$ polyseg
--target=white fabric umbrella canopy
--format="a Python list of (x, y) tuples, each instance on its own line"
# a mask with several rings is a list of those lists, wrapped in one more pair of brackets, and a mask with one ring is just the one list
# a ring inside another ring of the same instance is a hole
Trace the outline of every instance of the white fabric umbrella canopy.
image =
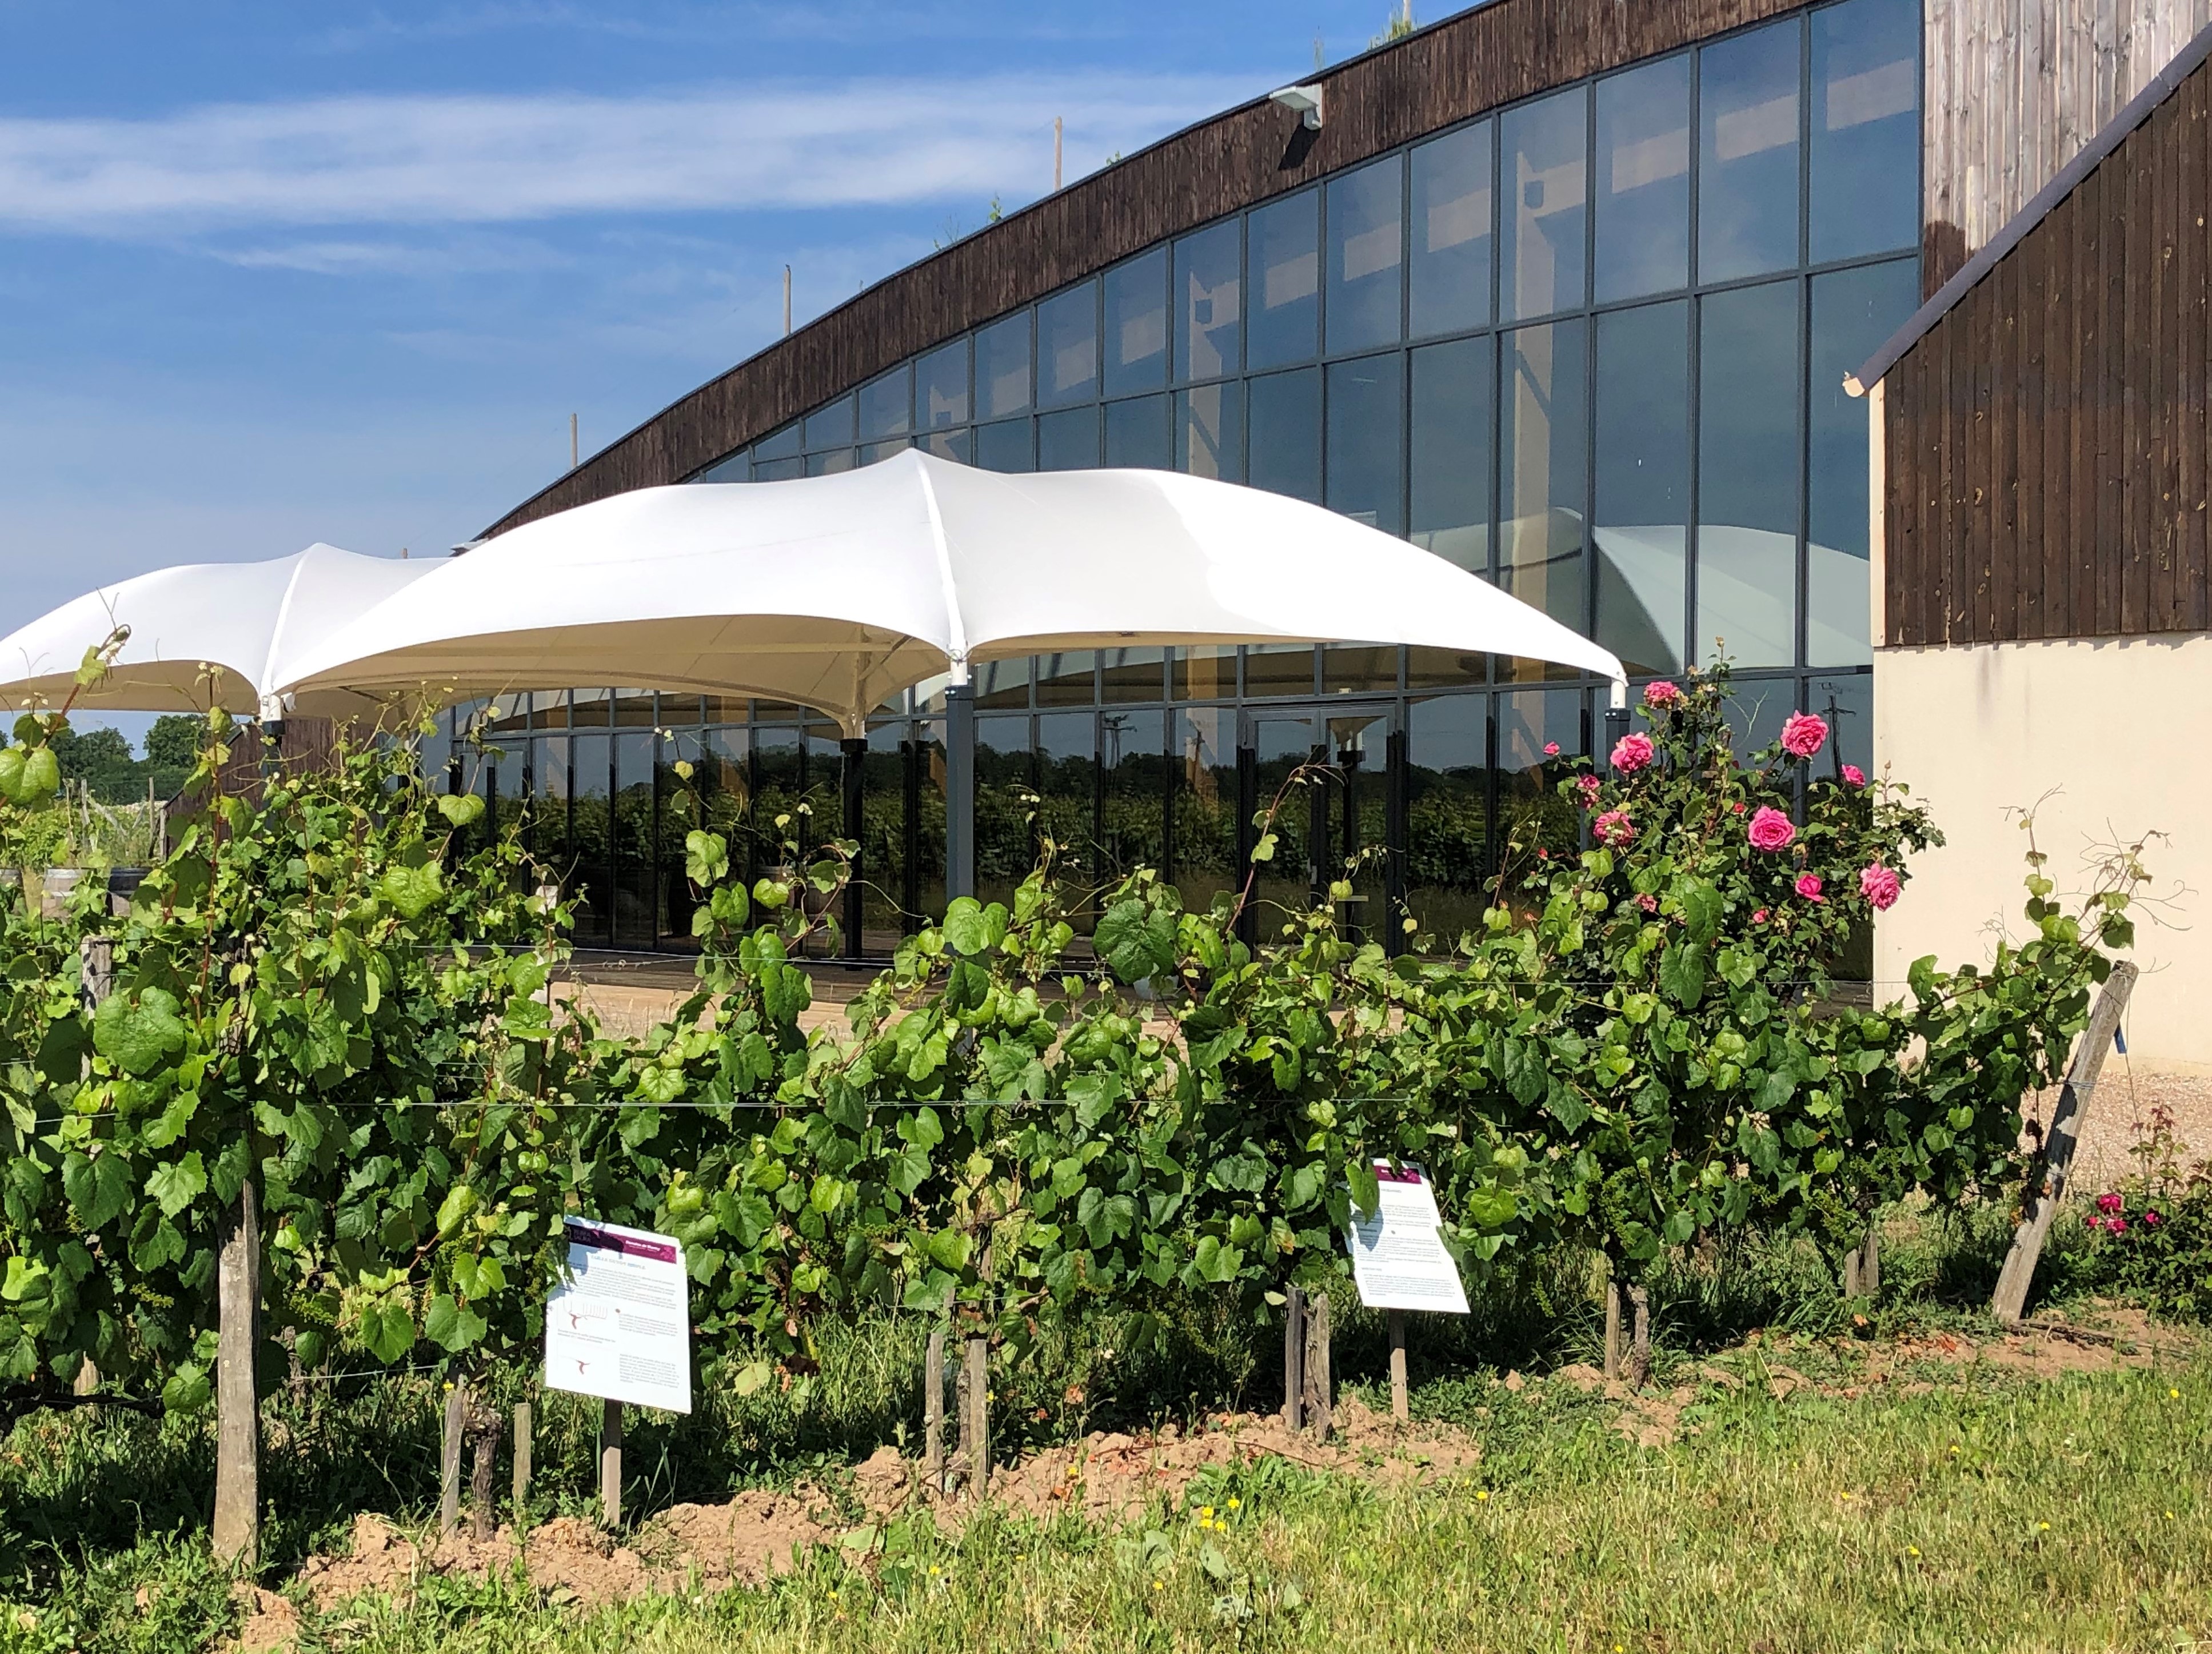
[(450, 696), (599, 685), (755, 694), (819, 708), (858, 736), (868, 715), (901, 690), (940, 672), (963, 682), (971, 663), (1054, 650), (1158, 645), (1350, 642), (1423, 646), (1548, 660), (1621, 679), (1617, 658), (1537, 611), (1425, 550), (1326, 509), (1259, 490), (1176, 473), (1125, 469), (1006, 476), (911, 452), (837, 476), (743, 485), (671, 485), (623, 493), (523, 526), (447, 562), (295, 658), (283, 687), (303, 695), (416, 688)]
[[(106, 678), (77, 696), (77, 706), (157, 713), (198, 713), (217, 703), (236, 715), (282, 716), (284, 705), (273, 699), (305, 651), (326, 635), (431, 572), (435, 564), (367, 557), (319, 543), (294, 556), (263, 562), (186, 565), (161, 569), (86, 593), (0, 639), (0, 702), (19, 707), (67, 700), (86, 649), (102, 646), (119, 625), (131, 632)], [(319, 715), (355, 715), (373, 703), (343, 689), (325, 688), (301, 697), (293, 709)], [(216, 678), (203, 670), (209, 665), (222, 668)]]

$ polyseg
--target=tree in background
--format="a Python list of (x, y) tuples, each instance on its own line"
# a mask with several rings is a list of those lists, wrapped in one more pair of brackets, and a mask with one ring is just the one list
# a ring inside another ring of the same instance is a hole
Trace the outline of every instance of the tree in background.
[(180, 791), (195, 763), (204, 721), (196, 715), (170, 715), (157, 719), (147, 734), (144, 757), (135, 757), (127, 739), (112, 727), (59, 731), (51, 741), (64, 781), (83, 783), (95, 800), (112, 804), (142, 801), (148, 796), (149, 781), (155, 798), (167, 800)]

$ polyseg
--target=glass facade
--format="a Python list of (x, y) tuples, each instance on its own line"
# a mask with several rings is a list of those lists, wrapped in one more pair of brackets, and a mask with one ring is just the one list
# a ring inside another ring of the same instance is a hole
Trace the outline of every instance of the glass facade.
[[(1497, 111), (1160, 245), (903, 364), (702, 471), (697, 482), (763, 482), (865, 465), (908, 447), (1001, 471), (1120, 465), (1176, 468), (1318, 502), (1446, 557), (1603, 642), (1643, 678), (1727, 656), (1736, 664), (1744, 732), (1763, 740), (1794, 706), (1837, 714), (1841, 762), (1868, 763), (1870, 716), (1865, 412), (1839, 382), (1913, 311), (1918, 287), (1920, 20), (1913, 0), (1840, 0)], [(1261, 895), (1300, 902), (1360, 860), (1348, 921), (1395, 941), (1401, 908), (1450, 930), (1478, 913), (1510, 845), (1571, 844), (1578, 828), (1547, 783), (1602, 729), (1603, 686), (1540, 662), (1358, 647), (1081, 654), (980, 668), (978, 883), (986, 897), (1011, 890), (1046, 838), (1092, 883), (1158, 865), (1196, 903), (1243, 879), (1250, 818), (1301, 764), (1327, 767), (1282, 813)], [(740, 824), (799, 808), (808, 833), (840, 830), (836, 732), (799, 708), (613, 691), (504, 705), (481, 785), (497, 799), (532, 800), (532, 828), (591, 892), (591, 938), (611, 946), (680, 945), (688, 933), (670, 767), (684, 757), (755, 861), (775, 848)], [(863, 770), (868, 952), (942, 907), (944, 810), (937, 695), (927, 684), (875, 721)]]

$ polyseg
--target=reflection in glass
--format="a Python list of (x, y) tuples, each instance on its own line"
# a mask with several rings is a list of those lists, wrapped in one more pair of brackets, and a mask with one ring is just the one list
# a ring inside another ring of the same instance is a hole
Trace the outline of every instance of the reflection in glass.
[(1920, 141), (1918, 42), (1922, 19), (1917, 0), (1848, 0), (1811, 13), (1810, 258), (1814, 263), (1911, 246), (1918, 234)]
[(571, 722), (574, 726), (587, 727), (606, 727), (611, 722), (611, 690), (602, 689), (573, 690), (572, 695)]
[(802, 447), (801, 423), (795, 421), (758, 441), (752, 450), (756, 461), (791, 458), (799, 454)]
[(1909, 258), (1816, 277), (1811, 284), (1808, 515), (1809, 539), (1807, 550), (1807, 659), (1814, 662), (1839, 665), (1871, 664), (1867, 404), (1844, 392), (1841, 383), (1911, 315), (1917, 300), (1917, 262)]
[(1490, 571), (1490, 524), (1492, 405), (1492, 341), (1486, 337), (1425, 347), (1411, 352), (1410, 526), (1412, 541), (1461, 568), (1487, 576)]
[(1603, 313), (1597, 319), (1594, 538), (1598, 554), (1597, 638), (1635, 674), (1671, 674), (1681, 670), (1686, 610), (1686, 552), (1690, 460), (1688, 302), (1680, 301)]
[(1165, 383), (1168, 356), (1168, 251), (1162, 246), (1109, 271), (1104, 278), (1105, 337), (1104, 392), (1110, 397), (1158, 388)]
[(1794, 17), (1707, 46), (1698, 53), (1701, 141), (1698, 185), (1698, 280), (1710, 283), (1790, 266), (1797, 262), (1799, 241), (1799, 162), (1800, 24)]
[(1278, 841), (1271, 859), (1255, 867), (1250, 886), (1261, 936), (1273, 937), (1286, 915), (1307, 912), (1314, 902), (1320, 868), (1316, 857), (1327, 842), (1327, 780), (1313, 775), (1293, 785), (1291, 777), (1303, 768), (1326, 763), (1328, 755), (1320, 721), (1309, 715), (1268, 711), (1250, 716), (1246, 737), (1255, 753), (1257, 806), (1264, 810), (1281, 799), (1269, 825)]
[(1726, 708), (1733, 749), (1744, 760), (1778, 742), (1786, 717), (1799, 708), (1799, 682), (1794, 678), (1738, 677), (1732, 680), (1730, 697)]
[(983, 708), (1026, 708), (1029, 704), (1034, 657), (1019, 656), (1008, 659), (973, 663), (970, 674), (977, 707)]
[[(1099, 870), (1096, 825), (1097, 770), (1094, 716), (1088, 711), (1042, 716), (1036, 721), (1038, 833), (1053, 840), (1055, 860), (1073, 875), (1070, 882), (1081, 887), (1096, 882)], [(1089, 916), (1080, 907), (1069, 916), (1079, 932), (1090, 930)]]
[(1165, 392), (1106, 404), (1104, 423), (1104, 464), (1110, 467), (1172, 468), (1173, 455), (1170, 438), (1169, 398)]
[(1409, 331), (1418, 338), (1483, 325), (1490, 318), (1492, 161), (1491, 125), (1485, 121), (1414, 148), (1411, 159), (1412, 228), (1410, 267)]
[(1829, 745), (1811, 762), (1811, 775), (1814, 780), (1840, 780), (1841, 765), (1856, 765), (1863, 775), (1874, 773), (1871, 708), (1873, 679), (1869, 673), (1836, 673), (1813, 678), (1804, 698), (1804, 709), (1816, 714), (1828, 723), (1832, 735)]
[(568, 851), (570, 872), (562, 880), (564, 889), (574, 891), (580, 898), (575, 939), (580, 946), (607, 946), (611, 938), (614, 903), (611, 887), (613, 836), (610, 794), (612, 761), (609, 735), (578, 735), (570, 739), (570, 784)]
[(556, 878), (562, 878), (569, 859), (568, 803), (571, 785), (568, 738), (563, 734), (537, 739), (533, 743), (530, 767), (532, 794), (528, 842), (533, 854), (556, 870)]
[(1036, 703), (1041, 706), (1080, 706), (1092, 704), (1096, 699), (1096, 652), (1083, 649), (1036, 656)]
[(855, 398), (848, 393), (807, 416), (805, 421), (805, 446), (808, 450), (855, 441)]
[(699, 471), (691, 480), (697, 483), (740, 483), (751, 480), (751, 451), (741, 450)]
[[(1583, 750), (1583, 693), (1580, 690), (1515, 690), (1497, 696), (1499, 851), (1506, 880), (1530, 871), (1542, 850), (1555, 857), (1574, 855), (1579, 846), (1580, 824), (1575, 806), (1559, 795), (1557, 785), (1571, 773), (1571, 760)], [(1546, 751), (1553, 745), (1559, 748), (1556, 756)]]
[(1092, 404), (1041, 415), (1036, 421), (1037, 470), (1045, 471), (1095, 468), (1100, 464), (1100, 420), (1098, 406)]
[(977, 898), (1010, 903), (1015, 889), (1035, 865), (1035, 848), (1028, 797), (1036, 790), (1034, 758), (1030, 748), (1030, 721), (1027, 715), (988, 715), (975, 719), (975, 858)]
[(1231, 382), (1176, 392), (1174, 406), (1174, 467), (1188, 474), (1237, 483), (1244, 481), (1243, 388), (1241, 383)]
[(974, 374), (977, 418), (988, 420), (1024, 412), (1030, 407), (1030, 315), (1025, 310), (985, 327), (975, 334)]
[(976, 427), (975, 435), (975, 462), (980, 468), (1006, 473), (1030, 472), (1036, 469), (1032, 421), (1023, 417)]
[(916, 367), (915, 398), (916, 425), (925, 431), (949, 426), (964, 425), (969, 419), (969, 342), (964, 338), (941, 348), (921, 358)]
[(1321, 475), (1321, 380), (1317, 368), (1310, 368), (1248, 380), (1249, 456), (1247, 478), (1249, 485), (1315, 502), (1319, 502)]
[(1234, 697), (1237, 691), (1237, 648), (1232, 645), (1187, 646), (1172, 651), (1172, 693), (1177, 700), (1206, 700)]
[(1407, 686), (1413, 690), (1480, 686), (1486, 680), (1488, 656), (1479, 653), (1464, 653), (1430, 648), (1413, 647), (1406, 650)]
[(863, 386), (859, 394), (859, 437), (864, 442), (904, 435), (912, 427), (913, 386), (911, 369), (902, 366)]
[(1351, 897), (1336, 909), (1346, 938), (1356, 943), (1368, 939), (1370, 929), (1389, 923), (1381, 851), (1388, 842), (1388, 713), (1380, 708), (1350, 711), (1325, 720), (1329, 770), (1323, 782), (1327, 811), (1319, 871), (1322, 885), (1340, 879), (1351, 885)]
[(1097, 283), (1089, 281), (1042, 302), (1037, 308), (1038, 405), (1056, 406), (1095, 398), (1097, 391)]
[(908, 881), (904, 744), (910, 727), (903, 721), (872, 724), (867, 730), (868, 750), (862, 763), (862, 825), (860, 837), (859, 874), (862, 883), (862, 952), (878, 958), (890, 953), (908, 928), (902, 914)]
[(1695, 650), (1702, 660), (1718, 646), (1740, 666), (1795, 663), (1799, 452), (1798, 282), (1791, 280), (1709, 295), (1703, 301), (1699, 353), (1698, 519)]
[(1681, 54), (1601, 81), (1596, 88), (1595, 296), (1600, 302), (1680, 288), (1687, 281), (1690, 152), (1690, 58)]
[(937, 457), (964, 464), (973, 463), (973, 434), (966, 428), (957, 429), (929, 431), (921, 437), (920, 446), (924, 451)]
[(1408, 909), (1425, 929), (1449, 940), (1479, 927), (1488, 901), (1489, 820), (1488, 696), (1474, 694), (1446, 696), (1412, 702), (1407, 710), (1406, 892)]
[(1314, 694), (1316, 684), (1315, 648), (1307, 644), (1268, 644), (1247, 646), (1244, 660), (1244, 692), (1248, 696), (1259, 697)]
[(1519, 107), (1505, 115), (1500, 128), (1505, 198), (1501, 228), (1500, 318), (1506, 320), (1539, 316), (1582, 305), (1585, 293), (1585, 229), (1588, 88), (1577, 88)]
[(906, 451), (914, 446), (911, 437), (902, 437), (865, 444), (859, 449), (859, 464), (863, 467), (878, 463)]
[(1331, 363), (1327, 370), (1327, 503), (1330, 508), (1389, 534), (1402, 532), (1405, 477), (1405, 404), (1401, 355), (1395, 353)]
[(1242, 879), (1237, 854), (1239, 826), (1235, 733), (1237, 714), (1231, 708), (1193, 708), (1175, 714), (1171, 810), (1172, 837), (1170, 873), (1188, 909), (1203, 911), (1216, 894), (1236, 888)]
[(1322, 650), (1322, 692), (1331, 695), (1394, 691), (1398, 686), (1398, 648), (1368, 644), (1326, 645)]
[(1584, 624), (1583, 520), (1587, 449), (1586, 323), (1577, 320), (1518, 330), (1503, 337), (1500, 444), (1500, 573), (1507, 591), (1578, 630)]
[(1099, 653), (1103, 700), (1109, 702), (1158, 702), (1163, 698), (1165, 671), (1164, 651), (1158, 648), (1130, 648), (1103, 650)]
[(854, 450), (851, 448), (840, 448), (809, 454), (805, 460), (805, 475), (811, 477), (836, 474), (854, 469), (856, 462)]
[(1141, 867), (1160, 868), (1165, 858), (1165, 811), (1168, 775), (1164, 748), (1164, 715), (1158, 710), (1107, 711), (1097, 719), (1103, 783), (1103, 816), (1101, 823), (1099, 875), (1103, 881), (1121, 879)]
[(769, 482), (789, 480), (803, 477), (806, 474), (804, 460), (797, 456), (787, 459), (770, 460), (756, 460), (752, 468), (752, 480), (756, 482)]
[(1328, 349), (1331, 355), (1394, 344), (1401, 338), (1403, 306), (1403, 204), (1405, 180), (1403, 157), (1393, 155), (1352, 170), (1330, 181), (1327, 189), (1329, 282), (1327, 307)]
[(1177, 380), (1204, 380), (1237, 373), (1243, 363), (1240, 347), (1242, 246), (1239, 222), (1232, 219), (1182, 238), (1175, 243), (1173, 284), (1176, 372)]
[(1253, 300), (1246, 343), (1246, 365), (1250, 370), (1313, 358), (1316, 352), (1318, 333), (1319, 235), (1318, 192), (1307, 191), (1255, 210), (1249, 216), (1248, 280)]

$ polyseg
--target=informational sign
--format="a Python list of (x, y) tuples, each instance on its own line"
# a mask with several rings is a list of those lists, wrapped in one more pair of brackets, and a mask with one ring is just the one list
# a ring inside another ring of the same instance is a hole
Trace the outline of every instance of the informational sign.
[(669, 1236), (571, 1218), (566, 1221), (568, 1275), (547, 1300), (545, 1383), (548, 1388), (685, 1414), (692, 1411), (687, 1277), (680, 1243)]
[(1375, 1213), (1363, 1219), (1355, 1210), (1347, 1237), (1355, 1282), (1364, 1306), (1373, 1308), (1466, 1314), (1469, 1310), (1458, 1268), (1440, 1237), (1440, 1217), (1432, 1189), (1419, 1167), (1408, 1164), (1395, 1171), (1386, 1160), (1374, 1163), (1381, 1196)]

